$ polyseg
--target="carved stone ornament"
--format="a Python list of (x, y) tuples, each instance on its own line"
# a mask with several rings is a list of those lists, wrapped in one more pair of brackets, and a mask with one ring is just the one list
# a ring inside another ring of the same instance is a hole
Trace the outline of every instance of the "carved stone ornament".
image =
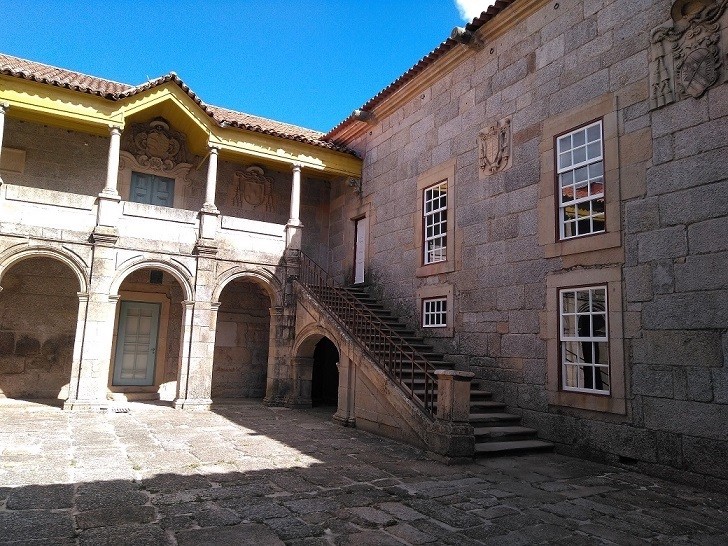
[(266, 176), (263, 169), (257, 166), (251, 166), (242, 171), (235, 172), (233, 185), (234, 193), (232, 200), (232, 206), (243, 207), (243, 200), (254, 207), (264, 205), (266, 211), (273, 211), (274, 207), (273, 198), (273, 186), (274, 182), (272, 177)]
[(727, 81), (726, 56), (728, 52), (728, 23), (726, 13), (728, 0), (678, 0), (673, 3), (671, 13), (673, 25), (657, 27), (651, 32), (650, 83), (650, 107), (654, 109), (687, 97), (699, 98), (712, 86)]
[(158, 117), (147, 123), (133, 125), (129, 130), (124, 132), (123, 141), (123, 148), (131, 153), (140, 165), (159, 171), (172, 171), (179, 163), (188, 163), (188, 153), (186, 147), (186, 138), (183, 133), (173, 130), (163, 118)]
[(487, 175), (492, 174), (507, 169), (511, 164), (511, 118), (505, 118), (490, 126), (485, 130), (479, 133), (478, 137), (479, 151), (479, 163), (481, 171)]

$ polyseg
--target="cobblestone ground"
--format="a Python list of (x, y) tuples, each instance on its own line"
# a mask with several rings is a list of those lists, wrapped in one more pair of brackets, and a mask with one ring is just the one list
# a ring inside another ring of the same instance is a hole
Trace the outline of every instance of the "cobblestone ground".
[(45, 405), (0, 404), (0, 542), (30, 544), (259, 544), (379, 544), (532, 544), (667, 543), (728, 544), (728, 497), (589, 462), (551, 454), (488, 460), (465, 466), (447, 466), (426, 459), (421, 451), (330, 422), (330, 412), (270, 409), (252, 401), (196, 414), (161, 406), (130, 404), (128, 413), (71, 414)]

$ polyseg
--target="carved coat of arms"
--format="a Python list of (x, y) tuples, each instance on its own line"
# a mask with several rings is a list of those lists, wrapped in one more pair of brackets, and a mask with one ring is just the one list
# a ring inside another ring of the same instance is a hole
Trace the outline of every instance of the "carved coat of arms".
[(173, 170), (178, 164), (187, 162), (187, 154), (184, 134), (171, 129), (168, 123), (162, 118), (156, 118), (148, 123), (133, 125), (130, 131), (124, 134), (125, 141), (124, 148), (133, 154), (140, 165), (163, 171)]
[(478, 135), (479, 147), (479, 163), (481, 171), (485, 174), (492, 174), (505, 169), (509, 167), (511, 163), (511, 122), (510, 118), (505, 118), (490, 126)]
[(273, 179), (265, 174), (262, 168), (257, 166), (251, 166), (242, 171), (235, 172), (234, 176), (233, 187), (234, 193), (231, 199), (233, 206), (243, 207), (243, 200), (254, 207), (263, 205), (266, 211), (272, 211), (274, 207), (273, 198)]
[(728, 47), (728, 23), (725, 16), (728, 0), (678, 0), (673, 4), (671, 13), (673, 21), (672, 26), (654, 28), (651, 34), (650, 89), (650, 100), (651, 108), (657, 108), (687, 97), (699, 98), (712, 86), (727, 79), (728, 75), (724, 60), (725, 52)]

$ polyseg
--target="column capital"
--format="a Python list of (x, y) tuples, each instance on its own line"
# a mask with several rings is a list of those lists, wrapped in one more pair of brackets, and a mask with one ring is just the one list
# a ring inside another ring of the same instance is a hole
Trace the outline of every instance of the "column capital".
[(293, 172), (301, 172), (303, 166), (302, 163), (298, 162), (293, 162), (291, 166)]
[(218, 144), (214, 144), (208, 143), (208, 153), (217, 155), (218, 154), (220, 150), (220, 146)]
[(4, 114), (8, 109), (10, 106), (9, 104), (4, 102), (0, 102), (0, 114)]
[(117, 135), (121, 136), (122, 130), (121, 126), (117, 125), (111, 125), (110, 123), (109, 127), (109, 131), (111, 135)]

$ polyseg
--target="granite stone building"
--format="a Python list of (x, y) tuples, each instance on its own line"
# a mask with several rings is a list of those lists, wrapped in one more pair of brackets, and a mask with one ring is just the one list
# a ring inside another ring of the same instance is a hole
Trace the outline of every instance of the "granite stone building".
[(499, 0), (332, 130), (324, 134), (207, 105), (174, 74), (134, 87), (0, 55), (1, 152), (0, 177), (0, 391), (7, 397), (61, 398), (69, 409), (101, 407), (124, 399), (159, 398), (182, 408), (209, 408), (218, 398), (263, 397), (267, 403), (300, 406), (332, 401), (338, 421), (409, 441), (447, 459), (551, 447), (565, 453), (728, 485), (728, 14), (728, 0)]

